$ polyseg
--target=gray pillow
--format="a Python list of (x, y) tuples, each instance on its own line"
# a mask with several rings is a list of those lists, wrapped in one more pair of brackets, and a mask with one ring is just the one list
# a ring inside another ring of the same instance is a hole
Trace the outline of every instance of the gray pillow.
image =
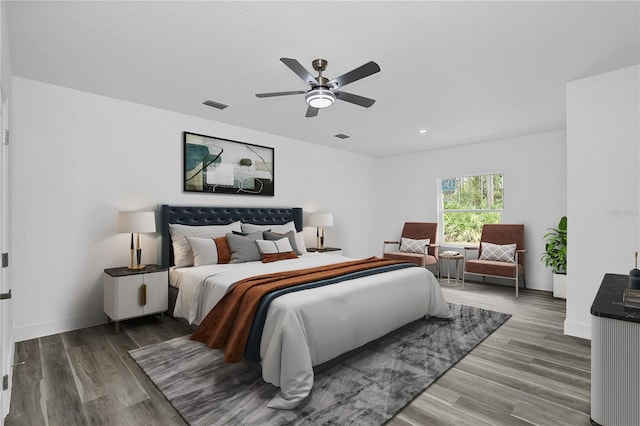
[(305, 254), (299, 250), (296, 243), (296, 231), (290, 231), (283, 234), (276, 233), (267, 231), (263, 231), (263, 238), (266, 240), (276, 241), (285, 237), (288, 239), (293, 250), (297, 255)]
[(231, 253), (231, 258), (230, 263), (241, 263), (253, 261), (261, 261), (262, 257), (255, 241), (262, 238), (262, 232), (261, 231), (243, 236), (231, 233), (226, 235), (227, 240)]

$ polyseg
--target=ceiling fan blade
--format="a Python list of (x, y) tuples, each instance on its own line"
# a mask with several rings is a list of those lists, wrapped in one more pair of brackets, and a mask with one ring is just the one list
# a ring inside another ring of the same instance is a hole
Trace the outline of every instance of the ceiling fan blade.
[(279, 58), (282, 62), (302, 79), (306, 84), (313, 85), (319, 85), (319, 83), (314, 76), (309, 73), (296, 59), (288, 58)]
[(317, 116), (319, 110), (320, 109), (309, 106), (306, 113), (305, 117), (307, 117), (308, 118)]
[(367, 108), (371, 106), (375, 103), (375, 100), (373, 99), (357, 95), (342, 91), (333, 91), (337, 99), (355, 104)]
[(380, 71), (380, 67), (375, 62), (371, 61), (353, 70), (333, 79), (328, 82), (328, 86), (334, 88), (339, 88), (358, 80), (368, 76), (376, 73)]
[(270, 97), (283, 96), (299, 94), (304, 94), (307, 92), (303, 91), (288, 91), (286, 92), (261, 93), (254, 95), (259, 98), (265, 98)]

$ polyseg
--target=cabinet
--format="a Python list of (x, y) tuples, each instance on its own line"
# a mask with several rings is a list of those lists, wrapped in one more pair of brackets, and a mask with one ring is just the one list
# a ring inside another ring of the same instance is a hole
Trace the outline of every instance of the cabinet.
[(604, 278), (591, 308), (591, 424), (596, 425), (640, 425), (640, 406), (637, 402), (640, 398), (640, 344), (640, 310), (623, 306), (623, 293), (629, 282), (629, 275), (606, 274)]
[(158, 313), (164, 313), (168, 308), (168, 269), (155, 265), (148, 265), (142, 270), (132, 270), (126, 267), (104, 269), (104, 311), (109, 318), (116, 323), (116, 332), (119, 331), (119, 321), (131, 318)]

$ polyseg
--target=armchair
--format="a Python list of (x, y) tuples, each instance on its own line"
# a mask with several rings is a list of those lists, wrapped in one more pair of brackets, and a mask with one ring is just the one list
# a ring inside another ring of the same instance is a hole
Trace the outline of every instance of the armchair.
[[(514, 280), (516, 296), (518, 299), (519, 277), (522, 277), (523, 287), (526, 288), (526, 284), (524, 272), (524, 255), (526, 251), (524, 247), (524, 224), (485, 224), (483, 227), (479, 246), (465, 247), (465, 259), (462, 286), (463, 291), (467, 273), (471, 274), (510, 279)], [(478, 251), (478, 259), (467, 259), (468, 251)]]
[[(439, 246), (437, 243), (437, 223), (415, 222), (405, 222), (400, 241), (384, 241), (383, 246), (383, 258), (401, 260), (411, 262), (423, 267), (435, 264), (438, 269), (438, 252)], [(414, 240), (429, 240), (429, 244), (425, 245), (424, 250), (416, 250), (419, 252), (414, 252), (406, 251), (406, 247), (402, 245), (402, 238)], [(398, 246), (395, 251), (385, 251), (388, 245), (394, 245)]]

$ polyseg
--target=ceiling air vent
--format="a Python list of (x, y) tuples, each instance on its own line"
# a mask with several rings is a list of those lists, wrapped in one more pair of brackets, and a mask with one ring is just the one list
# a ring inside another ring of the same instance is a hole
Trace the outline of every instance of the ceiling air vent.
[(228, 107), (228, 105), (208, 99), (203, 102), (203, 104), (208, 106), (222, 110)]
[(349, 136), (341, 133), (339, 134), (334, 135), (334, 137), (341, 139), (346, 139), (351, 137)]

